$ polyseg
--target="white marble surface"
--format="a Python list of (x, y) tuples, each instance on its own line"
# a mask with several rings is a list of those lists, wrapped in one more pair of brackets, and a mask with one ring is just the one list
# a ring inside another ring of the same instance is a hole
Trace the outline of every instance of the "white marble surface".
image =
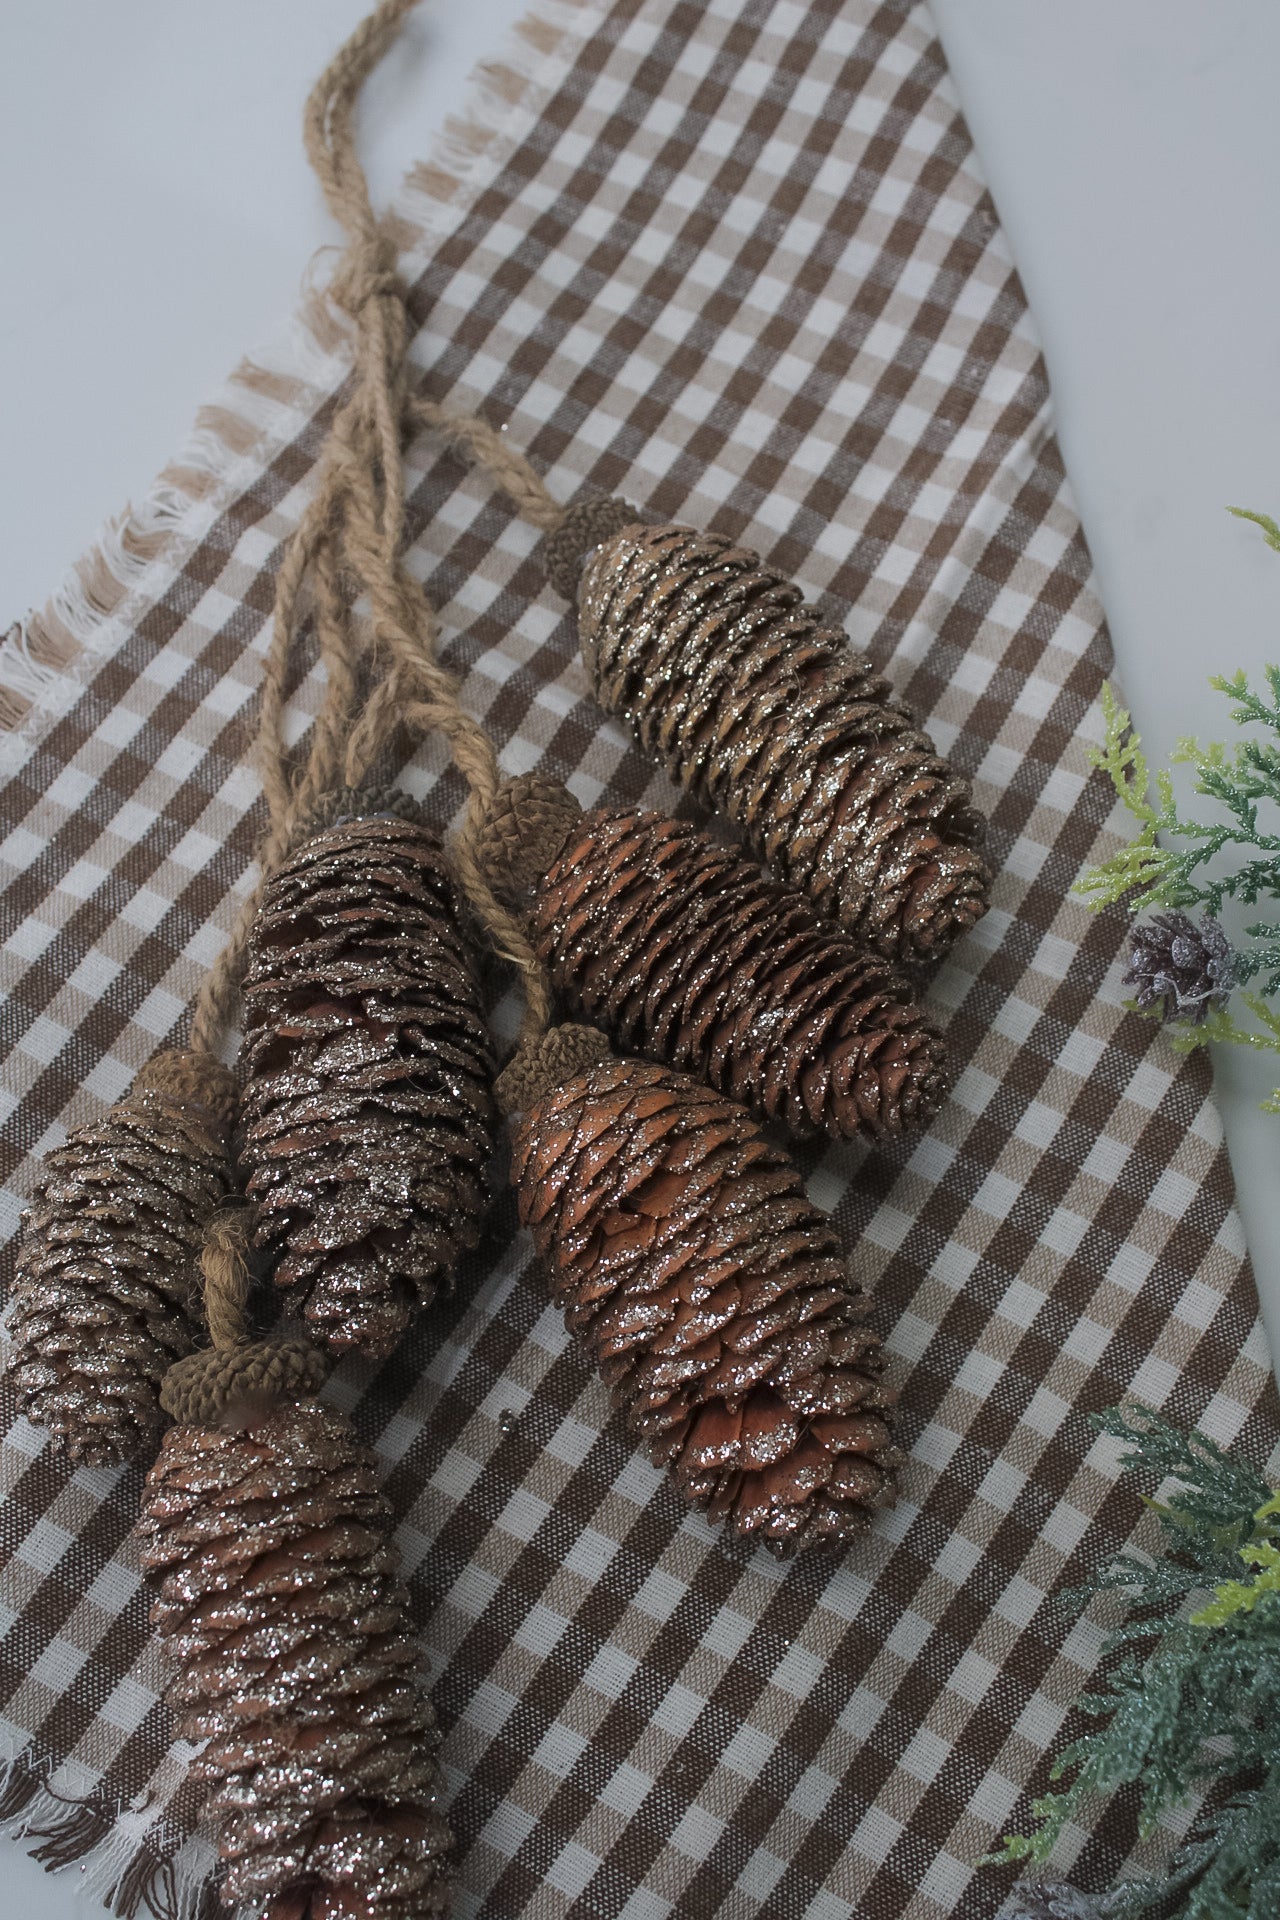
[[(1222, 510), (1228, 501), (1280, 514), (1280, 268), (1273, 203), (1280, 139), (1273, 92), (1280, 65), (1280, 10), (1266, 0), (1079, 0), (1057, 7), (1017, 0), (934, 0), (958, 87), (1046, 344), (1064, 452), (1095, 558), (1125, 687), (1152, 751), (1161, 755), (1181, 733), (1217, 728), (1221, 711), (1204, 687), (1208, 672), (1279, 657), (1280, 558)], [(0, 220), (7, 272), (0, 321), (0, 605), (9, 612), (40, 598), (128, 493), (142, 489), (181, 438), (199, 401), (251, 344), (280, 328), (315, 247), (334, 238), (297, 140), (301, 100), (330, 51), (364, 12), (364, 0), (219, 0), (200, 8), (158, 0), (46, 0), (7, 12), (0, 82)], [(405, 52), (371, 87), (365, 147), (376, 197), (385, 195), (459, 97), (465, 74), (523, 8), (523, 0), (474, 0), (414, 17)], [(1267, 1074), (1235, 1058), (1217, 1063), (1230, 1144), (1274, 1343), (1280, 1346), (1280, 1121), (1255, 1114)], [(79, 1875), (47, 1876), (3, 1842), (1, 1911), (36, 1920), (73, 1920)]]

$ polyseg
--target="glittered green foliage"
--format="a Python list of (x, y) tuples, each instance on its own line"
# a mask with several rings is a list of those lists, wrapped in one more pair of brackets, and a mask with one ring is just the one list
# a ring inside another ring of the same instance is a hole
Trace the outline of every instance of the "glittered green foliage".
[(1173, 1480), (1174, 1491), (1145, 1501), (1160, 1523), (1163, 1552), (1151, 1558), (1131, 1551), (1065, 1599), (1080, 1610), (1105, 1593), (1122, 1603), (1126, 1617), (1104, 1645), (1100, 1688), (1079, 1703), (1099, 1724), (1058, 1755), (1051, 1777), (1068, 1783), (1035, 1803), (1035, 1831), (1006, 1837), (1001, 1860), (1045, 1863), (1067, 1825), (1098, 1813), (1097, 1802), (1124, 1787), (1136, 1788), (1141, 1837), (1157, 1837), (1162, 1816), (1179, 1809), (1195, 1809), (1186, 1840), (1171, 1849), (1164, 1874), (1124, 1883), (1117, 1913), (1159, 1912), (1174, 1920), (1275, 1920), (1280, 1913), (1280, 1500), (1251, 1467), (1226, 1455), (1203, 1435), (1184, 1435), (1151, 1411), (1131, 1406), (1098, 1417), (1099, 1429), (1129, 1443), (1122, 1467), (1156, 1487)]
[[(1280, 899), (1280, 833), (1268, 830), (1280, 822), (1259, 817), (1259, 802), (1280, 805), (1280, 745), (1254, 739), (1239, 741), (1231, 752), (1220, 742), (1202, 746), (1192, 738), (1180, 741), (1171, 759), (1195, 768), (1195, 794), (1218, 802), (1227, 818), (1201, 821), (1181, 814), (1170, 775), (1162, 769), (1153, 778), (1128, 714), (1107, 684), (1102, 695), (1105, 729), (1103, 746), (1091, 753), (1092, 762), (1108, 774), (1116, 793), (1139, 827), (1135, 839), (1082, 877), (1077, 888), (1096, 908), (1121, 902), (1131, 909), (1200, 907), (1217, 916), (1229, 898), (1252, 906), (1262, 899)], [(1280, 667), (1267, 667), (1269, 702), (1250, 690), (1243, 670), (1230, 678), (1214, 675), (1209, 684), (1230, 698), (1230, 714), (1238, 725), (1261, 724), (1280, 737)], [(1268, 992), (1280, 991), (1280, 925), (1264, 923), (1246, 929), (1259, 944), (1243, 953), (1243, 978), (1266, 975)], [(1208, 869), (1219, 856), (1236, 856), (1224, 868)]]
[[(1105, 773), (1137, 829), (1129, 844), (1082, 876), (1076, 889), (1095, 908), (1121, 904), (1133, 912), (1196, 909), (1216, 923), (1228, 907), (1273, 910), (1280, 897), (1280, 666), (1267, 666), (1262, 690), (1252, 687), (1245, 672), (1211, 678), (1210, 685), (1227, 698), (1229, 717), (1243, 734), (1232, 746), (1181, 739), (1171, 761), (1192, 768), (1194, 796), (1211, 804), (1184, 813), (1167, 770), (1152, 772), (1128, 714), (1108, 685), (1103, 691), (1104, 741), (1090, 756)], [(1264, 917), (1231, 934), (1233, 1001), (1196, 1009), (1194, 1021), (1175, 1017), (1170, 1036), (1181, 1051), (1217, 1041), (1280, 1055), (1280, 1017), (1268, 1006), (1268, 997), (1280, 995), (1280, 921)], [(1231, 513), (1258, 526), (1269, 546), (1280, 552), (1280, 525), (1267, 515), (1232, 507)], [(1158, 1017), (1171, 1018), (1168, 1002), (1161, 1009), (1150, 994), (1139, 1006)], [(1280, 1113), (1279, 1088), (1264, 1105)]]

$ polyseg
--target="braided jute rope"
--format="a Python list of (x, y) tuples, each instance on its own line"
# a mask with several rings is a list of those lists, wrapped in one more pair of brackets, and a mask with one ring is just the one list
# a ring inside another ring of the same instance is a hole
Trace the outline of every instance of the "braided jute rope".
[(616, 496), (584, 494), (565, 505), (556, 500), (528, 458), (499, 431), (480, 417), (461, 413), (436, 401), (420, 389), (406, 400), (406, 417), (416, 426), (434, 431), (469, 462), (482, 470), (507, 495), (521, 517), (544, 532), (539, 555), (548, 581), (565, 599), (574, 600), (584, 559), (595, 546), (646, 517), (642, 510)]
[(224, 1128), (231, 1126), (238, 1106), (238, 1085), (234, 1074), (209, 1053), (198, 1050), (171, 1049), (156, 1054), (140, 1068), (134, 1080), (134, 1091), (157, 1093), (177, 1103), (203, 1108), (216, 1124)]

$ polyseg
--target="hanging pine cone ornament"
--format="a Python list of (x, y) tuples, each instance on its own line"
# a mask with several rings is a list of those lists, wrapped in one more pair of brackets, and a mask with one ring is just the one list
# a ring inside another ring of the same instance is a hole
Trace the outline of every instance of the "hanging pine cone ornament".
[(512, 1174), (519, 1212), (550, 1275), (553, 1296), (637, 1435), (691, 1503), (780, 1554), (823, 1543), (846, 1543), (894, 1499), (897, 1460), (888, 1417), (895, 1396), (883, 1380), (884, 1356), (878, 1336), (864, 1323), (868, 1302), (849, 1277), (828, 1220), (809, 1204), (796, 1169), (737, 1104), (658, 1064), (608, 1057), (602, 1037), (589, 1028), (565, 1026), (519, 1053), (498, 1084), (503, 1105), (524, 1116), (514, 1128)]
[(806, 609), (799, 589), (723, 536), (673, 526), (616, 525), (625, 502), (582, 503), (548, 541), (548, 572), (568, 586), (585, 553), (577, 590), (582, 651), (595, 694), (682, 786), (739, 825), (756, 853), (864, 946), (899, 965), (916, 966), (939, 960), (986, 910), (990, 877), (978, 847), (984, 830), (966, 779), (946, 764), (870, 663)]
[(570, 1012), (603, 1027), (623, 1047), (694, 1075), (802, 1136), (823, 1132), (835, 1138), (894, 1136), (926, 1123), (940, 1106), (948, 1085), (943, 1041), (900, 978), (841, 934), (822, 925), (803, 896), (765, 880), (752, 860), (713, 841), (692, 825), (646, 810), (597, 807), (584, 814), (566, 788), (542, 775), (527, 773), (503, 788), (486, 823), (482, 851), (491, 879), (512, 898), (531, 888), (530, 924), (535, 947)]
[(416, 1302), (428, 1303), (459, 1251), (476, 1244), (494, 1135), (490, 1049), (471, 960), (459, 924), (454, 889), (436, 834), (419, 822), (387, 815), (342, 821), (308, 839), (269, 879), (250, 942), (250, 961), (244, 987), (246, 1083), (242, 1156), (256, 1213), (256, 1246), (274, 1262), (275, 1280), (332, 1352), (355, 1348), (379, 1358), (391, 1352)]
[(234, 1075), (206, 1054), (167, 1051), (144, 1066), (127, 1095), (99, 1119), (77, 1129), (46, 1158), (44, 1177), (25, 1220), (8, 1309), (9, 1365), (21, 1410), (76, 1462), (100, 1466), (149, 1456), (165, 1423), (157, 1394), (170, 1363), (191, 1349), (199, 1332), (198, 1259), (205, 1223), (233, 1186), (228, 1141), (237, 1098)]
[(1121, 979), (1135, 988), (1135, 1004), (1143, 1011), (1157, 1013), (1162, 1021), (1182, 1019), (1198, 1025), (1206, 1019), (1210, 1011), (1225, 1004), (1239, 978), (1239, 962), (1220, 923), (1205, 913), (1198, 925), (1183, 911), (1158, 913), (1133, 929), (1130, 938), (1129, 966)]
[[(440, 1810), (434, 1715), (422, 1680), (375, 1462), (343, 1416), (313, 1401), (263, 1401), (261, 1362), (276, 1360), (264, 1345), (241, 1348), (248, 1385), (236, 1386), (234, 1357), (216, 1356), (225, 1412), (214, 1424), (171, 1427), (147, 1481), (138, 1533), (143, 1568), (159, 1590), (151, 1615), (173, 1668), (166, 1695), (180, 1739), (204, 1744), (190, 1771), (209, 1791), (203, 1815), (222, 1862), (221, 1898), (229, 1909), (244, 1905), (259, 1920), (427, 1920), (447, 1913), (450, 1834)], [(300, 1364), (286, 1383), (306, 1393), (315, 1371)]]

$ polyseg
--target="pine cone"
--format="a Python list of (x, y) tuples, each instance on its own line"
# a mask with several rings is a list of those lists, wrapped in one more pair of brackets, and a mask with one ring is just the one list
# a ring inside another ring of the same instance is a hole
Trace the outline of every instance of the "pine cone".
[(692, 1502), (782, 1555), (819, 1542), (843, 1543), (868, 1526), (872, 1512), (893, 1502), (896, 1460), (887, 1418), (894, 1396), (882, 1380), (884, 1357), (878, 1336), (862, 1323), (868, 1302), (848, 1276), (829, 1222), (809, 1204), (796, 1169), (735, 1103), (667, 1069), (641, 1061), (612, 1059), (589, 1066), (536, 1097), (514, 1134), (512, 1171), (522, 1224), (530, 1228), (570, 1330), (582, 1341), (634, 1432)]
[(595, 548), (584, 565), (579, 591), (582, 649), (597, 697), (698, 800), (721, 811), (743, 829), (754, 850), (864, 946), (907, 966), (937, 960), (986, 910), (990, 877), (977, 847), (984, 829), (967, 781), (945, 763), (869, 662), (805, 609), (800, 590), (723, 537), (680, 528), (631, 526)]
[(92, 1466), (147, 1457), (166, 1422), (158, 1400), (160, 1383), (171, 1362), (192, 1348), (199, 1328), (198, 1261), (205, 1222), (230, 1192), (229, 1130), (236, 1083), (228, 1071), (201, 1055), (161, 1055), (140, 1073), (130, 1092), (101, 1118), (79, 1129), (46, 1157), (44, 1177), (25, 1219), (10, 1301), (8, 1362), (21, 1410), (75, 1460)]
[(380, 816), (338, 824), (305, 843), (270, 879), (251, 939), (250, 964), (244, 988), (247, 1072), (243, 1158), (256, 1211), (255, 1245), (275, 1258), (274, 1276), (331, 1351), (357, 1347), (379, 1358), (392, 1351), (416, 1299), (428, 1303), (459, 1250), (476, 1244), (494, 1128), (490, 1054), (478, 989), (458, 922), (453, 887), (435, 835), (421, 824)]
[(1208, 914), (1203, 915), (1198, 927), (1184, 911), (1157, 913), (1152, 919), (1135, 927), (1130, 938), (1130, 963), (1122, 982), (1135, 986), (1135, 1003), (1142, 1011), (1156, 1011), (1163, 1022), (1179, 1018), (1201, 1025), (1211, 1008), (1224, 1005), (1238, 979), (1239, 963), (1222, 926)]
[[(1123, 1889), (1100, 1895), (1089, 1895), (1063, 1882), (1026, 1882), (1015, 1885), (1001, 1911), (1000, 1920), (1107, 1920), (1122, 1913), (1126, 1905)], [(1129, 1910), (1132, 1915), (1136, 1910), (1131, 1906)]]
[(621, 1046), (688, 1072), (802, 1135), (824, 1131), (837, 1138), (897, 1134), (929, 1121), (948, 1088), (942, 1038), (885, 964), (821, 925), (803, 897), (765, 880), (753, 862), (688, 825), (654, 812), (600, 808), (583, 815), (537, 889), (531, 918), (535, 946), (571, 1010), (609, 1029)]
[(225, 1868), (220, 1894), (228, 1908), (247, 1901), (263, 1920), (415, 1920), (446, 1913), (449, 1831), (437, 1805), (441, 1781), (433, 1758), (434, 1716), (416, 1667), (417, 1657), (389, 1535), (390, 1515), (371, 1457), (342, 1416), (313, 1402), (279, 1407), (244, 1430), (179, 1425), (170, 1430), (148, 1478), (138, 1532), (143, 1566), (160, 1590), (151, 1614), (175, 1669), (166, 1694), (181, 1739), (208, 1743), (191, 1765), (192, 1776), (211, 1789), (205, 1810)]

